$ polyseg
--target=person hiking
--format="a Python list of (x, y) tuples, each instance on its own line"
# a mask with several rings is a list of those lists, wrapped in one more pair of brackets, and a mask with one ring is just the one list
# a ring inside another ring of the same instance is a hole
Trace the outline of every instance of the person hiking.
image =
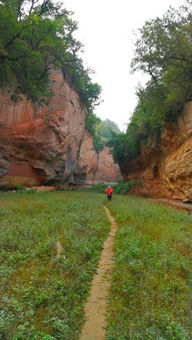
[(109, 202), (110, 201), (112, 200), (112, 196), (113, 190), (111, 186), (107, 186), (106, 190), (105, 191), (106, 194)]

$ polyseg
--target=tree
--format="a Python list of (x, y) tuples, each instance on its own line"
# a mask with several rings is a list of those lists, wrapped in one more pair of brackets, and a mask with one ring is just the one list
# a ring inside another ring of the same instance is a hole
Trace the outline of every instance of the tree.
[(51, 95), (50, 91), (49, 78), (50, 71), (55, 68), (62, 68), (67, 75), (72, 85), (78, 92), (83, 102), (89, 110), (93, 110), (94, 106), (98, 101), (101, 90), (100, 85), (92, 83), (91, 79), (89, 75), (89, 70), (84, 68), (82, 60), (77, 56), (83, 45), (72, 36), (77, 27), (76, 22), (71, 19), (71, 13), (62, 8), (60, 4), (55, 3), (51, 0), (0, 0), (0, 71), (1, 73), (0, 86), (14, 88), (14, 97), (17, 98), (18, 94), (22, 93), (26, 94), (29, 99), (40, 102)]
[(94, 114), (89, 114), (86, 119), (86, 124), (85, 126), (87, 131), (93, 136), (96, 134), (97, 130), (97, 125), (101, 123), (101, 119)]
[(100, 136), (103, 137), (108, 140), (112, 137), (114, 133), (119, 133), (121, 132), (117, 124), (114, 122), (108, 119), (101, 121), (98, 127)]
[(113, 149), (114, 158), (120, 165), (136, 158), (139, 154), (142, 146), (149, 146), (158, 147), (162, 130), (167, 122), (175, 122), (178, 115), (182, 112), (185, 102), (191, 98), (192, 92), (192, 0), (187, 0), (183, 6), (178, 11), (170, 8), (162, 18), (158, 17), (146, 23), (139, 31), (139, 36), (136, 42), (135, 56), (131, 63), (133, 72), (140, 70), (150, 75), (150, 79), (144, 88), (138, 88), (137, 93), (138, 99), (138, 103), (134, 111), (127, 129), (126, 133), (114, 136), (110, 142)]
[(95, 147), (96, 152), (100, 152), (108, 143), (111, 137), (115, 134), (119, 132), (120, 132), (120, 130), (116, 123), (108, 119), (104, 120), (103, 121), (94, 114), (89, 114), (86, 119), (86, 124), (85, 126), (88, 132), (92, 135), (93, 139), (94, 149)]
[(132, 62), (132, 66), (133, 72), (137, 70), (141, 70), (149, 74), (153, 82), (154, 86), (158, 87), (162, 98), (162, 102), (166, 113), (166, 118), (170, 119), (174, 119), (178, 113), (180, 113), (186, 100), (191, 96), (192, 90), (192, 46), (191, 42), (192, 32), (192, 2), (188, 0), (178, 11), (171, 8), (167, 12), (162, 19), (157, 18), (145, 23), (142, 29), (139, 30), (140, 37), (137, 39), (136, 44), (135, 57)]

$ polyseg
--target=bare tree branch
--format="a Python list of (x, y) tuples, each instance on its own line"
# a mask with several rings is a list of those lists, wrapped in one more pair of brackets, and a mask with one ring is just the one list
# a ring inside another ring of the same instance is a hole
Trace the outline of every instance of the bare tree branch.
[(36, 3), (38, 3), (38, 0), (31, 0), (31, 6), (29, 12), (29, 16), (33, 10)]

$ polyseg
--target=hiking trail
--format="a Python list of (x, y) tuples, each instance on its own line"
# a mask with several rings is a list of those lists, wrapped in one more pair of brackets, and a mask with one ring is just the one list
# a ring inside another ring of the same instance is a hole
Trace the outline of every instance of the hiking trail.
[(111, 214), (108, 208), (104, 206), (105, 211), (111, 224), (111, 230), (108, 236), (103, 245), (103, 249), (101, 253), (97, 271), (94, 277), (91, 285), (90, 292), (87, 302), (85, 306), (85, 312), (86, 320), (81, 331), (80, 340), (105, 340), (105, 332), (106, 320), (105, 316), (107, 308), (107, 297), (111, 282), (112, 271), (114, 260), (113, 262), (114, 248), (114, 238), (117, 230), (117, 226), (115, 220)]

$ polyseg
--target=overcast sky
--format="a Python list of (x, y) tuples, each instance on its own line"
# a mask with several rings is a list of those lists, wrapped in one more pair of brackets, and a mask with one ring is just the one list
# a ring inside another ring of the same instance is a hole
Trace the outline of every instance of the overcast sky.
[(163, 15), (169, 7), (179, 8), (184, 2), (184, 0), (118, 0), (63, 0), (64, 6), (69, 10), (74, 12), (73, 18), (78, 22), (78, 31), (75, 36), (84, 44), (83, 60), (86, 66), (91, 67), (96, 73), (92, 76), (93, 81), (98, 82), (102, 89), (102, 97), (103, 101), (100, 105), (96, 107), (95, 113), (102, 119), (108, 118), (116, 122), (124, 131), (137, 102), (135, 94), (135, 89), (139, 82), (143, 84), (146, 78), (141, 72), (134, 75), (130, 75), (130, 63), (134, 53), (134, 48), (135, 34), (138, 28), (142, 27), (145, 21)]

